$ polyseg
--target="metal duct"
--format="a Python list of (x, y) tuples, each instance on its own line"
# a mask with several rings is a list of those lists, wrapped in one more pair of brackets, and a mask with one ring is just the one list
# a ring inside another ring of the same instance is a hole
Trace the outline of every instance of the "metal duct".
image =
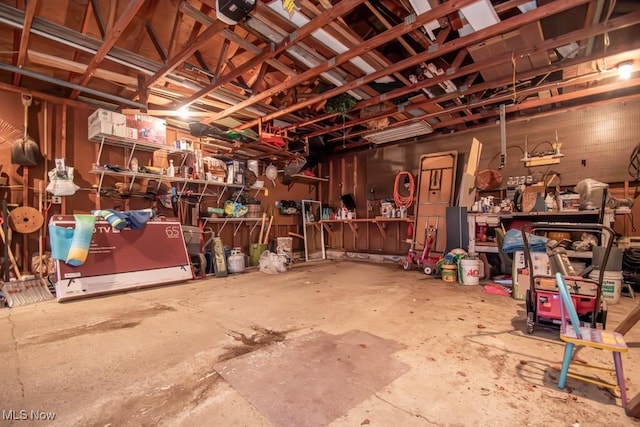
[(16, 73), (39, 80), (76, 90), (89, 94), (101, 97), (116, 102), (143, 109), (145, 109), (146, 105), (119, 96), (113, 95), (73, 83), (69, 82), (46, 75), (21, 68), (8, 64), (0, 63), (0, 70)]

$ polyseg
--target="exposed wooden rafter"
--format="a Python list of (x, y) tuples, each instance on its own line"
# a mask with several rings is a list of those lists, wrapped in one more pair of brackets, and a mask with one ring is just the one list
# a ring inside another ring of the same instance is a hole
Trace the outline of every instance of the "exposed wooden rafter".
[[(24, 22), (20, 39), (18, 55), (16, 66), (20, 68), (24, 66), (31, 28), (37, 5), (38, 5), (38, 0), (29, 0), (26, 7)], [(15, 74), (13, 80), (13, 85), (20, 86), (21, 74)]]
[[(93, 15), (102, 39), (104, 39), (106, 34), (106, 26), (105, 21), (100, 8), (99, 0), (92, 0), (87, 4), (85, 16), (83, 22), (83, 29), (88, 18), (88, 14), (92, 11)], [(85, 30), (81, 31), (84, 32)]]
[(161, 67), (159, 70), (147, 79), (147, 86), (151, 86), (159, 80), (162, 79), (182, 64), (198, 50), (202, 48), (206, 43), (210, 42), (212, 37), (218, 33), (228, 25), (222, 21), (216, 20), (213, 24), (208, 27), (195, 38), (192, 42), (187, 44), (181, 51), (174, 56), (170, 58), (169, 62)]
[[(567, 1), (549, 3), (525, 14), (519, 15), (455, 40), (438, 45), (438, 49), (427, 51), (415, 56), (396, 63), (384, 70), (370, 74), (364, 77), (328, 91), (314, 98), (303, 101), (295, 105), (265, 116), (262, 120), (271, 120), (285, 114), (294, 112), (321, 99), (327, 99), (356, 88), (397, 71), (403, 70), (445, 54), (494, 36), (513, 30), (529, 23), (534, 22), (545, 16), (549, 16), (585, 3), (589, 0), (565, 0)], [(209, 121), (229, 115), (232, 111), (238, 111), (244, 103), (240, 103), (209, 119)], [(449, 8), (457, 2), (453, 1), (444, 4), (420, 16), (429, 15), (432, 11), (437, 17), (437, 12), (442, 12), (444, 8)], [(391, 33), (395, 38), (398, 34), (393, 30), (400, 30), (409, 26), (402, 25), (370, 39), (367, 43), (372, 41), (381, 36), (387, 36)], [(238, 128), (245, 129), (257, 125), (257, 120), (246, 123)]]
[[(100, 47), (87, 66), (87, 69), (81, 78), (78, 84), (85, 85), (91, 78), (95, 70), (107, 54), (115, 44), (122, 33), (129, 24), (146, 0), (130, 0), (127, 5), (113, 25), (108, 30), (103, 43)], [(79, 90), (75, 90), (68, 96), (72, 99), (76, 99), (80, 92)]]
[(259, 55), (244, 63), (231, 72), (219, 77), (211, 84), (187, 99), (184, 105), (189, 105), (219, 87), (236, 79), (244, 73), (258, 66), (267, 60), (275, 57), (291, 46), (295, 45), (309, 36), (318, 29), (322, 28), (337, 17), (349, 11), (365, 0), (343, 0), (326, 13), (313, 19), (308, 23), (290, 35), (272, 49), (264, 51)]
[[(473, 0), (455, 0), (439, 6), (426, 13), (420, 15), (410, 24), (401, 24), (368, 40), (356, 48), (333, 57), (314, 68), (306, 71), (266, 91), (256, 95), (245, 101), (235, 105), (216, 115), (206, 120), (207, 123), (220, 119), (249, 106), (261, 100), (315, 77), (352, 59), (371, 49), (393, 40), (400, 35), (414, 30), (429, 21), (440, 18), (469, 4), (473, 3)], [(345, 90), (338, 89), (335, 94), (342, 93), (360, 86), (375, 79), (386, 76), (402, 69), (397, 67), (390, 71), (377, 72), (359, 79), (354, 82), (350, 82), (344, 86)], [(286, 108), (288, 113), (296, 110), (319, 102), (322, 98), (327, 99), (333, 95), (326, 96), (323, 94), (311, 100), (306, 100), (296, 105)], [(243, 126), (247, 128), (258, 124), (255, 121)], [(368, 78), (373, 75), (377, 76), (373, 79)], [(269, 120), (276, 116), (264, 119)]]
[[(605, 23), (585, 29), (575, 31), (545, 42), (535, 47), (529, 47), (480, 62), (474, 63), (458, 69), (452, 75), (438, 76), (421, 82), (409, 88), (401, 88), (390, 92), (384, 95), (390, 98), (402, 96), (424, 87), (431, 86), (450, 78), (457, 78), (476, 73), (484, 68), (512, 61), (513, 56), (518, 57), (525, 57), (538, 52), (543, 52), (566, 44), (566, 40), (582, 39), (595, 36), (614, 29), (619, 29), (640, 23), (640, 11), (633, 14), (628, 14)], [(462, 95), (469, 96), (473, 93), (477, 93), (491, 88), (498, 87), (511, 83), (512, 77), (502, 79), (481, 84), (463, 92), (442, 96), (435, 100), (430, 100), (415, 104), (405, 108), (419, 108), (423, 106), (454, 99)], [(564, 69), (576, 64), (584, 63), (585, 59), (581, 58), (577, 60), (572, 60), (518, 74), (518, 79), (528, 79), (540, 75)], [(378, 119), (395, 114), (396, 109), (388, 109), (365, 119), (359, 119), (325, 128), (326, 133), (357, 125), (372, 119)], [(357, 110), (375, 104), (380, 101), (372, 98), (358, 103), (353, 109)], [(628, 50), (628, 46), (616, 48), (623, 51)], [(599, 55), (587, 59), (591, 61), (598, 59)], [(309, 136), (318, 136), (319, 132), (315, 132)], [(616, 51), (613, 47), (611, 53)]]

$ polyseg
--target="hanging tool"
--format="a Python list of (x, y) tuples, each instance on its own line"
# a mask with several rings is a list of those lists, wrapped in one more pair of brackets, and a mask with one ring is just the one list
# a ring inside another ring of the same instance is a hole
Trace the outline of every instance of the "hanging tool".
[(9, 266), (7, 260), (9, 260), (16, 276), (17, 280), (22, 280), (22, 276), (20, 270), (18, 266), (12, 250), (10, 247), (9, 241), (5, 232), (6, 227), (6, 223), (3, 218), (0, 218), (0, 225), (3, 225), (0, 229), (0, 236), (4, 244), (5, 254), (5, 282), (10, 282), (9, 270)]
[(261, 223), (261, 226), (258, 238), (258, 244), (261, 244), (262, 242), (262, 237), (264, 230), (266, 218), (266, 212), (263, 212)]
[(258, 243), (264, 244), (267, 244), (268, 242), (268, 238), (272, 224), (273, 218), (271, 215), (268, 226), (265, 233), (262, 241)]
[(507, 157), (506, 142), (506, 109), (504, 104), (500, 104), (499, 109), (500, 117), (499, 121), (500, 121), (501, 148), (499, 169), (502, 169), (506, 164)]

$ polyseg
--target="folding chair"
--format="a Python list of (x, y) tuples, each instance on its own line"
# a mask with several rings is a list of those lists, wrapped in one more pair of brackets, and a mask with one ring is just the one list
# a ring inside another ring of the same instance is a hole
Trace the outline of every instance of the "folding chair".
[[(561, 297), (561, 309), (562, 313), (560, 337), (566, 344), (561, 371), (558, 381), (558, 388), (565, 388), (567, 376), (572, 378), (618, 391), (620, 392), (622, 407), (626, 409), (627, 401), (625, 382), (621, 353), (629, 351), (622, 335), (615, 332), (586, 327), (582, 327), (562, 274), (558, 272), (556, 276), (556, 281)], [(583, 346), (612, 351), (615, 369), (585, 364), (580, 366), (601, 370), (616, 371), (617, 385), (591, 377), (575, 373), (569, 371), (573, 353), (574, 346)], [(567, 324), (567, 316), (570, 320), (571, 328)]]

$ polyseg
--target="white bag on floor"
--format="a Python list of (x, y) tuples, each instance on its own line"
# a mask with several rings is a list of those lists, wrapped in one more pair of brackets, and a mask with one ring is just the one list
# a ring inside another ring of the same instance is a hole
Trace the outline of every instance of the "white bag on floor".
[(260, 257), (259, 264), (259, 271), (268, 274), (275, 274), (286, 271), (286, 266), (283, 261), (282, 257), (268, 251), (264, 251)]

